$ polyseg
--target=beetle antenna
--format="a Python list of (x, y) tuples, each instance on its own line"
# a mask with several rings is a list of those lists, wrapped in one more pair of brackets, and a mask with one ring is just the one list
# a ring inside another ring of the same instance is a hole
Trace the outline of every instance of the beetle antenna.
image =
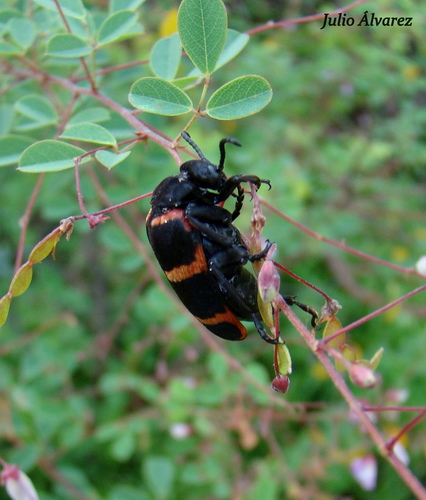
[(225, 158), (226, 155), (225, 150), (225, 145), (226, 143), (230, 143), (235, 145), (241, 147), (241, 145), (236, 139), (232, 138), (225, 138), (220, 141), (219, 145), (220, 155), (219, 170), (223, 170), (224, 166)]
[(186, 142), (193, 148), (198, 155), (201, 160), (203, 160), (208, 161), (197, 144), (193, 141), (191, 137), (186, 131), (181, 131), (181, 135)]

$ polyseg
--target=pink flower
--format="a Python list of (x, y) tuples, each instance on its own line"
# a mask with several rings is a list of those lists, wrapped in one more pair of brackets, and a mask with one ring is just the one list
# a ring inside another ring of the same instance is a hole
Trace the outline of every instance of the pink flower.
[(369, 454), (362, 457), (357, 458), (353, 460), (350, 466), (352, 475), (362, 488), (367, 491), (371, 491), (376, 488), (377, 478), (377, 463), (376, 459), (373, 455)]
[(0, 481), (2, 485), (5, 485), (6, 490), (12, 500), (38, 500), (39, 498), (35, 489), (29, 477), (21, 471), (19, 469), (16, 465), (11, 465), (2, 461), (3, 469), (0, 475)]

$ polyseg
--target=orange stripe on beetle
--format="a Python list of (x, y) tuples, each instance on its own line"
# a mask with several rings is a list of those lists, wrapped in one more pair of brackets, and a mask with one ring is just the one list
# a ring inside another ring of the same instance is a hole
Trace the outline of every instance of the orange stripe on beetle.
[(242, 340), (246, 338), (247, 334), (247, 330), (233, 313), (229, 309), (224, 313), (218, 313), (209, 318), (202, 318), (196, 317), (201, 323), (213, 333), (224, 339), (231, 340)]
[(170, 282), (181, 282), (192, 277), (197, 274), (205, 272), (208, 270), (206, 261), (202, 245), (197, 245), (194, 253), (194, 257), (193, 261), (189, 264), (178, 266), (169, 271), (165, 271), (165, 275)]
[(202, 318), (196, 317), (200, 322), (207, 326), (215, 325), (222, 323), (229, 323), (235, 326), (237, 326), (240, 331), (242, 330), (246, 331), (245, 327), (241, 323), (235, 315), (228, 309), (225, 313), (218, 313), (213, 316), (209, 318)]
[[(186, 219), (184, 215), (184, 211), (181, 209), (174, 209), (162, 214), (157, 216), (150, 221), (150, 226), (153, 227), (164, 225), (171, 221), (178, 219), (181, 221), (186, 231), (191, 231), (192, 227)], [(147, 216), (147, 220), (150, 220), (152, 210), (150, 210)]]

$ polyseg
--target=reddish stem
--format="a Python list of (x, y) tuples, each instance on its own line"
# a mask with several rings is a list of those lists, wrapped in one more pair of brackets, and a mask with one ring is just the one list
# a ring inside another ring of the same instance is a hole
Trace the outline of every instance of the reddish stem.
[(323, 241), (338, 248), (363, 259), (369, 261), (405, 274), (410, 274), (424, 279), (424, 276), (416, 272), (414, 268), (409, 268), (397, 265), (373, 256), (341, 243), (326, 237), (310, 229), (306, 226), (298, 222), (279, 210), (267, 201), (262, 200), (262, 204), (265, 206), (278, 216), (287, 221), (302, 231), (319, 241)]
[(375, 317), (394, 307), (400, 303), (417, 294), (422, 292), (426, 290), (426, 284), (409, 292), (403, 296), (391, 302), (367, 315), (341, 329), (333, 334), (323, 339), (322, 342), (326, 343), (339, 336), (349, 331), (354, 329), (370, 320)]
[(388, 442), (387, 447), (388, 450), (392, 450), (395, 444), (403, 435), (407, 433), (413, 428), (422, 420), (426, 417), (426, 410), (423, 410), (420, 414), (415, 417), (407, 424), (403, 427), (397, 435)]
[(24, 247), (29, 222), (32, 211), (43, 182), (45, 175), (43, 172), (39, 176), (32, 192), (28, 203), (24, 213), (19, 222), (21, 229), (15, 262), (15, 266), (14, 268), (15, 274), (20, 267), (22, 263)]

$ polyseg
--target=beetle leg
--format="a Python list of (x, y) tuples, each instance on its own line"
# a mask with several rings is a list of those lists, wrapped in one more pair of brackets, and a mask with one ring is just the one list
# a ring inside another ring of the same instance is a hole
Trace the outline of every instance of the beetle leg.
[(217, 222), (224, 225), (230, 225), (232, 221), (230, 212), (222, 207), (214, 205), (207, 205), (201, 206), (194, 203), (189, 203), (185, 210), (185, 217), (187, 218), (200, 219), (209, 222)]
[(185, 216), (192, 226), (202, 233), (204, 237), (215, 243), (216, 243), (225, 248), (234, 246), (236, 242), (234, 238), (218, 232), (215, 228), (210, 226), (209, 223), (218, 223), (226, 227), (231, 225), (231, 214), (226, 209), (213, 205), (206, 206), (188, 205), (185, 211)]
[[(231, 275), (235, 275), (234, 270), (236, 265), (242, 268), (242, 267), (248, 260), (247, 256), (248, 252), (246, 248), (234, 245), (227, 248), (223, 251), (219, 251), (212, 256), (209, 261), (209, 269), (217, 278), (219, 275), (219, 282), (221, 282), (222, 278), (219, 274), (223, 274), (224, 279), (229, 283), (227, 276), (229, 275), (228, 271), (231, 270)], [(243, 271), (249, 273), (248, 269)]]
[(208, 226), (209, 225), (199, 221), (199, 220), (188, 217), (189, 222), (199, 231), (201, 232), (203, 236), (211, 241), (224, 247), (225, 248), (232, 247), (234, 244), (234, 240), (230, 237), (228, 237), (220, 233), (218, 233), (213, 229)]
[(244, 194), (245, 196), (244, 190), (241, 185), (242, 184), (237, 184), (238, 195), (236, 195), (236, 200), (234, 210), (232, 213), (232, 221), (233, 221), (240, 215), (244, 200)]
[(257, 254), (252, 254), (248, 253), (247, 259), (251, 262), (253, 262), (261, 260), (265, 258), (269, 250), (273, 244), (268, 240), (266, 240), (266, 245), (262, 251)]
[(231, 215), (227, 210), (217, 206), (206, 206), (200, 207), (196, 205), (188, 205), (185, 214), (186, 219), (199, 231), (203, 234), (204, 237), (217, 244), (225, 248), (231, 248), (238, 249), (239, 256), (247, 262), (248, 259), (251, 262), (257, 261), (264, 258), (272, 245), (268, 239), (264, 249), (257, 254), (250, 254), (245, 246), (236, 242), (235, 237), (227, 236), (208, 224), (209, 223), (219, 222), (225, 226), (234, 227), (230, 224), (231, 220)]
[(301, 309), (311, 315), (311, 324), (313, 328), (316, 328), (317, 324), (318, 316), (319, 318), (317, 311), (310, 306), (307, 305), (296, 300), (295, 297), (291, 296), (283, 296), (284, 299), (289, 306), (291, 306), (295, 305)]
[[(225, 270), (227, 265), (232, 265), (238, 262), (238, 252), (233, 254), (229, 250), (218, 253), (211, 258), (209, 262), (209, 270), (214, 276), (227, 298), (228, 303), (232, 303), (239, 312), (242, 318), (253, 321), (258, 332), (262, 339), (271, 344), (276, 344), (282, 342), (280, 338), (274, 339), (268, 336), (263, 326), (259, 312), (257, 311), (256, 294), (256, 282), (254, 276), (252, 281), (254, 289), (252, 291), (252, 305), (248, 302), (246, 297), (228, 280), (223, 271)], [(247, 285), (248, 281), (243, 278), (243, 283)]]
[(252, 175), (236, 175), (227, 179), (225, 183), (220, 190), (218, 197), (218, 203), (225, 200), (230, 197), (237, 187), (239, 185), (243, 182), (248, 182), (253, 183), (258, 190), (262, 183), (266, 184), (271, 188), (270, 181), (265, 179), (260, 179), (259, 177)]
[(258, 332), (262, 339), (268, 343), (273, 344), (282, 344), (283, 342), (281, 338), (279, 337), (275, 339), (270, 337), (266, 332), (264, 328), (262, 323), (260, 314), (255, 312), (252, 316), (253, 320), (254, 323)]

